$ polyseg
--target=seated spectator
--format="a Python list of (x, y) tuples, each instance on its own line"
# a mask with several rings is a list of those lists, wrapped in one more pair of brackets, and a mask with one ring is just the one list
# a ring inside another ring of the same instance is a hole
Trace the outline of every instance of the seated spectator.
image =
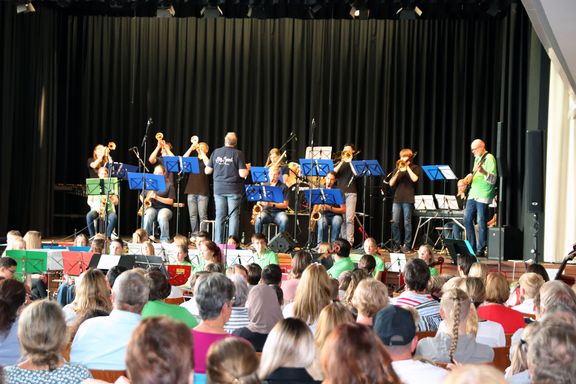
[(284, 306), (283, 293), (282, 289), (277, 285), (269, 285), (275, 292), (276, 294), (278, 303), (281, 308)]
[(250, 321), (246, 327), (235, 329), (232, 334), (242, 337), (250, 342), (257, 352), (261, 352), (268, 335), (277, 322), (283, 319), (281, 309), (277, 298), (276, 293), (272, 287), (267, 285), (260, 285), (255, 287), (249, 292), (246, 304), (248, 311)]
[(347, 287), (343, 297), (342, 302), (347, 305), (355, 317), (357, 316), (357, 311), (354, 307), (352, 303), (352, 299), (356, 290), (358, 286), (361, 281), (370, 277), (370, 274), (366, 270), (360, 269), (356, 269), (350, 273), (350, 280)]
[(315, 333), (318, 317), (322, 309), (331, 302), (331, 285), (328, 274), (322, 265), (318, 264), (312, 264), (307, 267), (297, 288), (294, 302), (286, 305), (283, 310), (283, 314), (284, 318), (295, 317), (304, 321), (310, 326), (313, 333)]
[(150, 240), (147, 233), (143, 228), (139, 228), (133, 233), (132, 238), (132, 243), (139, 244), (145, 243)]
[(335, 254), (333, 254), (334, 262), (332, 266), (327, 272), (330, 277), (337, 279), (343, 272), (348, 271), (354, 271), (354, 265), (349, 256), (350, 255), (351, 247), (350, 243), (345, 239), (341, 238), (337, 238), (334, 242), (333, 246), (334, 248)]
[(219, 273), (210, 273), (198, 280), (194, 291), (194, 295), (198, 307), (201, 320), (200, 324), (192, 330), (192, 334), (194, 350), (192, 358), (194, 359), (195, 374), (206, 374), (206, 358), (208, 350), (213, 343), (230, 336), (225, 330), (224, 326), (229, 319), (232, 309), (232, 302), (234, 295), (234, 285), (227, 277)]
[(24, 360), (18, 364), (4, 367), (4, 372), (7, 383), (40, 383), (55, 384), (80, 383), (92, 377), (88, 369), (82, 366), (66, 362), (62, 356), (63, 352), (68, 341), (66, 324), (60, 306), (56, 303), (43, 300), (30, 304), (22, 313), (19, 320), (18, 335)]
[(522, 303), (511, 308), (523, 314), (535, 314), (534, 305), (534, 298), (540, 289), (544, 282), (543, 278), (539, 275), (535, 273), (526, 273), (521, 276), (519, 280), (521, 302)]
[(248, 272), (247, 268), (240, 264), (231, 264), (226, 270), (226, 275), (227, 277), (231, 277), (233, 275), (238, 275), (242, 277), (247, 283), (248, 281)]
[(164, 302), (171, 292), (171, 287), (165, 275), (158, 269), (154, 269), (147, 272), (145, 276), (148, 282), (149, 288), (149, 300), (141, 311), (142, 318), (146, 318), (156, 316), (166, 316), (183, 323), (190, 328), (193, 328), (198, 325), (198, 322), (194, 316), (184, 308), (177, 305)]
[(112, 304), (110, 296), (110, 291), (106, 283), (106, 277), (100, 270), (94, 269), (89, 269), (79, 277), (76, 283), (77, 287), (74, 301), (63, 308), (66, 322), (68, 326), (75, 322), (76, 318), (89, 311), (98, 309), (106, 311), (109, 313), (112, 309)]
[(187, 301), (179, 305), (189, 311), (197, 320), (200, 320), (200, 316), (199, 311), (194, 294), (196, 288), (198, 284), (200, 279), (205, 277), (209, 275), (209, 273), (205, 271), (200, 271), (202, 272), (197, 272), (192, 274), (188, 282), (189, 287), (190, 285), (191, 291), (193, 296)]
[(232, 303), (232, 312), (228, 321), (224, 327), (227, 333), (232, 333), (234, 330), (248, 326), (250, 320), (246, 303), (248, 296), (249, 290), (246, 279), (239, 274), (234, 274), (227, 277), (233, 282), (235, 289), (234, 301)]
[(468, 275), (466, 276), (469, 277), (474, 277), (481, 278), (484, 284), (486, 283), (486, 279), (489, 272), (488, 267), (487, 265), (480, 262), (476, 262), (471, 265)]
[(488, 274), (486, 286), (486, 302), (478, 308), (478, 316), (484, 319), (494, 321), (500, 323), (503, 327), (505, 333), (513, 333), (525, 326), (524, 318), (521, 313), (505, 306), (504, 303), (509, 299), (509, 285), (506, 278), (500, 273), (493, 272)]
[(0, 258), (0, 277), (6, 279), (13, 279), (16, 273), (17, 268), (17, 264), (16, 260), (10, 257), (4, 256)]
[(264, 267), (262, 271), (262, 280), (263, 284), (280, 286), (282, 279), (282, 270), (278, 264), (271, 264)]
[(492, 362), (495, 353), (491, 347), (476, 343), (475, 335), (467, 333), (467, 320), (474, 309), (471, 305), (470, 297), (463, 291), (459, 289), (451, 289), (442, 295), (440, 313), (448, 331), (447, 333), (440, 328), (435, 337), (423, 338), (418, 343), (416, 351), (416, 355), (441, 363), (481, 363)]
[(79, 328), (86, 320), (97, 317), (105, 316), (109, 316), (110, 312), (102, 309), (91, 309), (76, 317), (75, 321), (70, 325), (68, 325), (68, 331), (70, 343), (73, 341), (76, 334)]
[(412, 259), (407, 262), (404, 268), (404, 274), (406, 290), (399, 295), (393, 302), (394, 305), (406, 305), (414, 307), (418, 311), (420, 318), (419, 331), (433, 331), (437, 330), (441, 320), (440, 315), (440, 305), (427, 291), (428, 282), (430, 278), (430, 272), (427, 264), (423, 260), (417, 259)]
[(188, 384), (193, 370), (193, 360), (183, 356), (190, 356), (193, 350), (190, 332), (184, 324), (165, 317), (153, 317), (151, 318), (143, 319), (133, 332), (126, 351), (126, 363), (127, 371), (132, 383), (153, 384)]
[(252, 263), (247, 266), (248, 275), (247, 279), (249, 286), (250, 290), (251, 289), (256, 286), (260, 283), (262, 271), (262, 267), (256, 263)]
[(358, 269), (361, 269), (365, 271), (371, 276), (373, 276), (376, 265), (375, 258), (371, 255), (366, 254), (362, 256), (358, 262)]
[(400, 380), (392, 368), (391, 360), (382, 343), (372, 329), (364, 325), (355, 323), (347, 324), (337, 326), (327, 339), (321, 352), (321, 364), (326, 384), (372, 383), (391, 384), (399, 384)]
[(439, 302), (442, 295), (442, 291), (444, 284), (451, 280), (452, 276), (448, 275), (438, 275), (436, 276), (431, 276), (431, 277), (428, 283), (427, 290), (434, 299)]
[(275, 252), (268, 248), (267, 240), (265, 236), (261, 233), (255, 233), (252, 237), (252, 246), (255, 250), (254, 257), (255, 263), (259, 265), (262, 269), (268, 265), (273, 264), (279, 265), (278, 257)]
[(468, 364), (455, 367), (447, 376), (444, 384), (484, 384), (488, 383), (493, 384), (507, 384), (507, 382), (500, 371), (493, 367), (488, 365), (478, 365)]
[(385, 270), (385, 266), (384, 262), (378, 253), (378, 246), (375, 239), (370, 237), (365, 240), (363, 246), (364, 254), (372, 256), (375, 262), (375, 266), (372, 275), (377, 281), (382, 281), (383, 275)]
[(0, 366), (16, 364), (21, 360), (21, 354), (18, 337), (18, 329), (19, 315), (24, 307), (26, 300), (26, 289), (24, 284), (14, 279), (5, 279), (0, 281)]
[(426, 262), (426, 263), (429, 267), (431, 277), (439, 275), (438, 271), (434, 266), (430, 266), (433, 262), (434, 257), (433, 252), (433, 247), (427, 244), (423, 244), (425, 245), (421, 245), (418, 249), (418, 258)]
[(474, 256), (473, 256), (469, 254), (465, 253), (463, 254), (459, 254), (457, 258), (457, 269), (460, 277), (467, 277), (469, 273), (472, 266), (477, 260)]
[(528, 370), (527, 357), (528, 345), (531, 344), (534, 337), (538, 330), (540, 323), (538, 322), (529, 323), (525, 328), (522, 328), (521, 341), (510, 348), (510, 356), (511, 365), (506, 370), (506, 378), (512, 383), (530, 383), (530, 376)]
[(89, 369), (112, 370), (125, 370), (125, 352), (130, 336), (141, 320), (141, 312), (149, 297), (149, 289), (147, 280), (139, 271), (129, 270), (121, 274), (116, 280), (112, 292), (113, 309), (109, 316), (93, 318), (86, 321), (79, 327), (71, 347), (70, 361), (86, 365)]
[(290, 274), (289, 279), (283, 282), (281, 286), (283, 294), (284, 303), (289, 303), (294, 301), (295, 295), (296, 290), (301, 278), (304, 271), (312, 262), (312, 256), (308, 251), (300, 250), (292, 257), (291, 264), (291, 270)]
[(126, 267), (120, 265), (116, 265), (109, 269), (107, 273), (106, 274), (106, 278), (111, 289), (112, 289), (117, 278), (124, 272), (128, 270)]
[(253, 347), (244, 340), (237, 338), (228, 338), (213, 343), (208, 351), (207, 357), (206, 368), (207, 378), (209, 383), (218, 384), (259, 384), (258, 373), (257, 375), (259, 362)]
[(432, 364), (426, 363), (422, 361), (413, 359), (412, 354), (416, 349), (418, 338), (416, 334), (416, 323), (412, 315), (409, 310), (395, 306), (387, 306), (375, 315), (373, 321), (373, 328), (376, 333), (382, 342), (392, 361), (392, 366), (394, 370), (404, 384), (417, 384), (424, 383), (431, 384), (442, 383), (448, 372)]
[(219, 273), (223, 274), (225, 273), (224, 264), (216, 263), (206, 263), (204, 269), (205, 271), (211, 273)]
[[(535, 273), (541, 276), (545, 282), (549, 281), (548, 273), (544, 267), (540, 264), (536, 263), (530, 263), (526, 269), (526, 273)], [(511, 290), (510, 296), (506, 303), (507, 306), (512, 307), (521, 304), (520, 287), (518, 283), (515, 288)]]
[(305, 369), (311, 366), (314, 360), (315, 353), (314, 340), (308, 327), (302, 320), (294, 318), (288, 318), (277, 323), (271, 331), (264, 346), (260, 363), (259, 374), (260, 379), (270, 384), (281, 383), (314, 383), (316, 382)]
[(388, 292), (386, 287), (383, 283), (372, 278), (368, 278), (361, 280), (355, 291), (351, 302), (358, 314), (356, 322), (369, 326), (372, 326), (372, 318), (377, 312), (388, 305), (389, 301)]

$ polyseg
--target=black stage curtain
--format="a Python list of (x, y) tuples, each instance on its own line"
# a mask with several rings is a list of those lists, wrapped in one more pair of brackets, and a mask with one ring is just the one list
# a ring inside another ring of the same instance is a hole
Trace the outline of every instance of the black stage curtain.
[[(496, 122), (504, 122), (503, 153), (510, 170), (506, 183), (504, 208), (506, 222), (520, 227), (522, 220), (522, 194), (527, 71), (529, 55), (530, 22), (521, 5), (513, 4), (505, 18), (485, 20), (428, 20), (424, 21), (354, 20), (120, 18), (93, 16), (65, 16), (43, 10), (33, 15), (5, 17), (2, 52), (13, 59), (3, 71), (2, 103), (3, 145), (2, 175), (9, 175), (10, 187), (2, 189), (2, 214), (0, 232), (8, 228), (37, 228), (58, 233), (58, 221), (49, 222), (56, 211), (49, 198), (53, 182), (81, 183), (87, 176), (86, 161), (96, 143), (116, 142), (115, 160), (137, 164), (128, 148), (141, 143), (149, 116), (155, 121), (148, 139), (148, 154), (155, 146), (154, 134), (161, 131), (179, 155), (187, 149), (192, 134), (214, 147), (221, 146), (226, 131), (237, 131), (240, 147), (254, 166), (264, 164), (268, 149), (280, 146), (294, 131), (299, 139), (287, 145), (289, 161), (303, 157), (306, 145), (331, 145), (338, 151), (346, 142), (354, 142), (361, 151), (360, 158), (379, 160), (387, 174), (393, 169), (400, 149), (407, 146), (417, 151), (416, 164), (450, 164), (459, 177), (471, 171), (470, 141), (483, 137), (489, 150), (496, 153)], [(391, 207), (382, 204), (381, 179), (368, 180), (366, 211), (371, 214), (368, 231), (378, 239), (382, 223), (387, 227)], [(122, 233), (127, 234), (135, 228), (136, 194), (123, 191)], [(418, 186), (419, 193), (455, 193), (455, 183), (434, 183), (424, 178)], [(39, 135), (39, 99), (42, 83), (47, 86), (45, 117), (48, 133)], [(23, 32), (27, 46), (15, 36)], [(26, 215), (14, 202), (27, 206)], [(181, 232), (189, 231), (185, 218)], [(363, 209), (360, 196), (357, 211)]]

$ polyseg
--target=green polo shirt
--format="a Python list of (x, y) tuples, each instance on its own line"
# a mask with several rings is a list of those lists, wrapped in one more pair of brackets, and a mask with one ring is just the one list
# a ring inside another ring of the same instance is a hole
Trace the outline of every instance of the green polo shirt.
[(259, 265), (262, 269), (268, 265), (273, 264), (279, 265), (279, 262), (278, 257), (276, 253), (269, 249), (266, 249), (262, 255), (255, 254), (254, 259), (255, 263)]
[(376, 264), (375, 268), (373, 272), (373, 277), (376, 277), (377, 272), (384, 272), (385, 270), (385, 265), (381, 258), (380, 259), (379, 255), (371, 255), (374, 257)]
[(343, 272), (348, 271), (353, 271), (354, 269), (354, 265), (352, 261), (349, 257), (345, 257), (335, 261), (333, 265), (327, 272), (331, 277), (337, 279)]
[[(490, 184), (485, 175), (477, 171), (473, 178), (468, 198), (480, 201), (481, 202), (489, 202), (495, 195), (495, 184)], [(496, 182), (497, 170), (496, 160), (493, 155), (488, 153), (485, 158), (483, 165), (484, 170), (494, 177), (493, 181)], [(474, 167), (476, 167), (482, 157), (482, 156), (474, 158)]]
[(439, 275), (439, 274), (438, 270), (434, 267), (429, 267), (430, 275), (431, 276), (435, 276)]
[(166, 303), (160, 300), (153, 301), (149, 301), (144, 307), (141, 314), (142, 318), (157, 316), (166, 316), (175, 320), (180, 321), (186, 324), (189, 328), (193, 328), (197, 326), (198, 322), (194, 316), (186, 309), (177, 305), (171, 304)]

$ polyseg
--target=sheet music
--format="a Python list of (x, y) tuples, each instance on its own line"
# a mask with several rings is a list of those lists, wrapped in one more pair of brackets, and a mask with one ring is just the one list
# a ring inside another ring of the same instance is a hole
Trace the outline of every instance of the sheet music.
[(391, 262), (388, 271), (392, 272), (396, 272), (398, 273), (402, 272), (406, 264), (406, 255), (403, 253), (390, 253)]
[(415, 198), (415, 209), (420, 210), (435, 210), (436, 206), (434, 202), (434, 197), (431, 195), (416, 195)]
[(97, 266), (97, 269), (101, 269), (108, 270), (117, 265), (118, 265), (121, 256), (115, 255), (101, 255)]
[(438, 204), (438, 208), (440, 209), (451, 210), (460, 210), (456, 196), (452, 195), (434, 194), (436, 195), (434, 195)]
[(332, 152), (332, 147), (330, 146), (316, 146), (312, 147), (308, 147), (306, 148), (305, 157), (307, 159), (324, 159), (331, 160)]
[(457, 180), (458, 178), (453, 171), (449, 165), (438, 165), (438, 168), (440, 172), (441, 172), (445, 179), (450, 180)]

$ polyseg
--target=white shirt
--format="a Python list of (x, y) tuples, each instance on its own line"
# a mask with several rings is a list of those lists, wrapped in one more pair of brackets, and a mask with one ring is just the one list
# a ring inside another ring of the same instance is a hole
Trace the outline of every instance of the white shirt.
[(530, 298), (526, 298), (522, 303), (511, 308), (521, 313), (526, 314), (535, 314), (534, 306), (535, 306), (533, 298), (529, 299)]
[(419, 384), (423, 383), (430, 384), (442, 384), (448, 372), (448, 371), (435, 365), (416, 360), (409, 359), (411, 360), (392, 361), (392, 366), (395, 372), (399, 377), (401, 382), (404, 384)]
[[(494, 348), (497, 347), (502, 347), (506, 346), (506, 340), (504, 330), (501, 324), (489, 320), (485, 320), (478, 323), (478, 328), (476, 336), (476, 342), (482, 344), (487, 345)], [(441, 321), (438, 331), (441, 331), (448, 334), (451, 334), (451, 331), (446, 328), (444, 321)]]

